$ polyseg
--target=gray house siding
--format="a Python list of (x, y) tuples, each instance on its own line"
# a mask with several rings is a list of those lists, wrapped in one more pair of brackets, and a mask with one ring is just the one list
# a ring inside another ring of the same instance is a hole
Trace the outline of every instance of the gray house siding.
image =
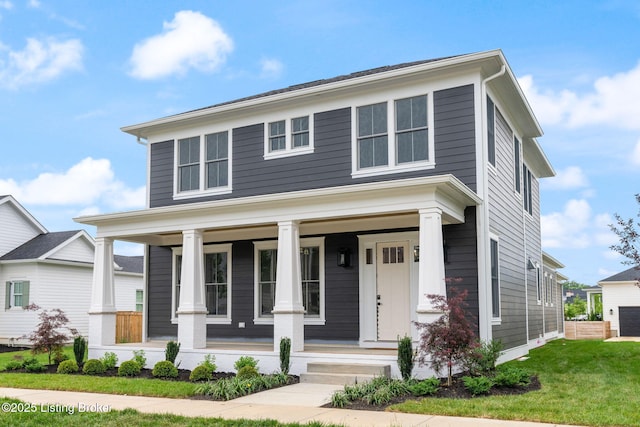
[[(532, 179), (532, 204), (533, 208), (532, 215), (525, 213), (526, 251), (527, 260), (531, 260), (538, 263), (540, 267), (539, 271), (542, 279), (542, 262), (540, 226), (539, 189), (539, 182), (534, 176)], [(536, 268), (527, 271), (527, 288), (529, 300), (529, 339), (532, 340), (542, 337), (545, 331), (543, 325), (544, 293), (544, 286), (542, 286), (541, 295), (538, 296), (537, 286), (538, 276)]]
[(434, 92), (434, 113), (435, 123), (434, 136), (436, 168), (422, 171), (417, 171), (355, 179), (351, 177), (351, 107), (314, 114), (314, 152), (310, 154), (264, 160), (264, 125), (260, 123), (232, 129), (233, 153), (232, 165), (233, 171), (233, 193), (224, 195), (173, 200), (174, 150), (172, 141), (151, 144), (150, 197), (150, 207), (190, 203), (227, 198), (242, 197), (395, 179), (444, 174), (454, 174), (473, 190), (476, 190), (474, 89), (473, 84)]
[(499, 250), (500, 324), (492, 326), (492, 339), (501, 340), (507, 349), (526, 344), (526, 334), (525, 263), (523, 227), (523, 203), (521, 195), (515, 191), (513, 132), (500, 112), (496, 107), (495, 125), (496, 166), (495, 173), (489, 171), (489, 218), (490, 230), (498, 238)]
[(163, 338), (168, 337), (175, 338), (177, 335), (177, 325), (171, 324), (172, 284), (172, 253), (171, 248), (163, 247), (149, 246), (147, 258), (149, 265), (147, 284), (147, 309), (148, 323), (147, 334), (149, 338)]

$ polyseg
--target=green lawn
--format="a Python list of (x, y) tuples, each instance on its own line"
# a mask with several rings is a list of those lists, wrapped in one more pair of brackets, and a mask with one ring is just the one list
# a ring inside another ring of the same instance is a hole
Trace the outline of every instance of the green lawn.
[(466, 400), (426, 398), (418, 402), (407, 402), (391, 407), (395, 411), (443, 415), (493, 418), (498, 419), (535, 421), (551, 423), (597, 426), (640, 426), (640, 343), (623, 342), (581, 341), (556, 340), (530, 352), (528, 360), (508, 362), (537, 373), (542, 385), (541, 390), (517, 396), (482, 397)]

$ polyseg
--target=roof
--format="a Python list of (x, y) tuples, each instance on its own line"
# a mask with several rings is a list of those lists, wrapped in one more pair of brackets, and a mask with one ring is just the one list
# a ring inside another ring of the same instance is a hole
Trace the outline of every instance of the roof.
[(114, 260), (117, 265), (121, 267), (124, 272), (136, 273), (143, 274), (144, 256), (132, 256), (114, 255)]
[(637, 267), (632, 267), (626, 270), (599, 281), (599, 283), (604, 282), (629, 282), (636, 281), (640, 280), (640, 266), (635, 266)]
[(49, 252), (80, 232), (80, 230), (73, 230), (75, 231), (52, 232), (41, 234), (4, 255), (5, 256), (0, 257), (0, 261), (13, 260), (37, 259)]

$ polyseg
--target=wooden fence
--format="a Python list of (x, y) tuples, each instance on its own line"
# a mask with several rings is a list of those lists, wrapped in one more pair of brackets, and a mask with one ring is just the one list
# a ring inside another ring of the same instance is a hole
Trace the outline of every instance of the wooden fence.
[(565, 338), (570, 340), (587, 339), (607, 339), (611, 337), (610, 321), (565, 321)]
[(133, 343), (142, 342), (142, 313), (134, 311), (119, 311), (116, 315), (116, 343)]

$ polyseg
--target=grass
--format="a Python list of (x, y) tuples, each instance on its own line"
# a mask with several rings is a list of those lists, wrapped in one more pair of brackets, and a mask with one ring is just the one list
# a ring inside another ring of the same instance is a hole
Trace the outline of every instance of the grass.
[(508, 363), (537, 373), (543, 389), (522, 395), (482, 397), (467, 400), (426, 398), (419, 401), (410, 401), (392, 406), (389, 410), (412, 413), (528, 421), (591, 426), (640, 426), (640, 343), (625, 342), (581, 341), (556, 340), (530, 352), (527, 361), (513, 361)]

